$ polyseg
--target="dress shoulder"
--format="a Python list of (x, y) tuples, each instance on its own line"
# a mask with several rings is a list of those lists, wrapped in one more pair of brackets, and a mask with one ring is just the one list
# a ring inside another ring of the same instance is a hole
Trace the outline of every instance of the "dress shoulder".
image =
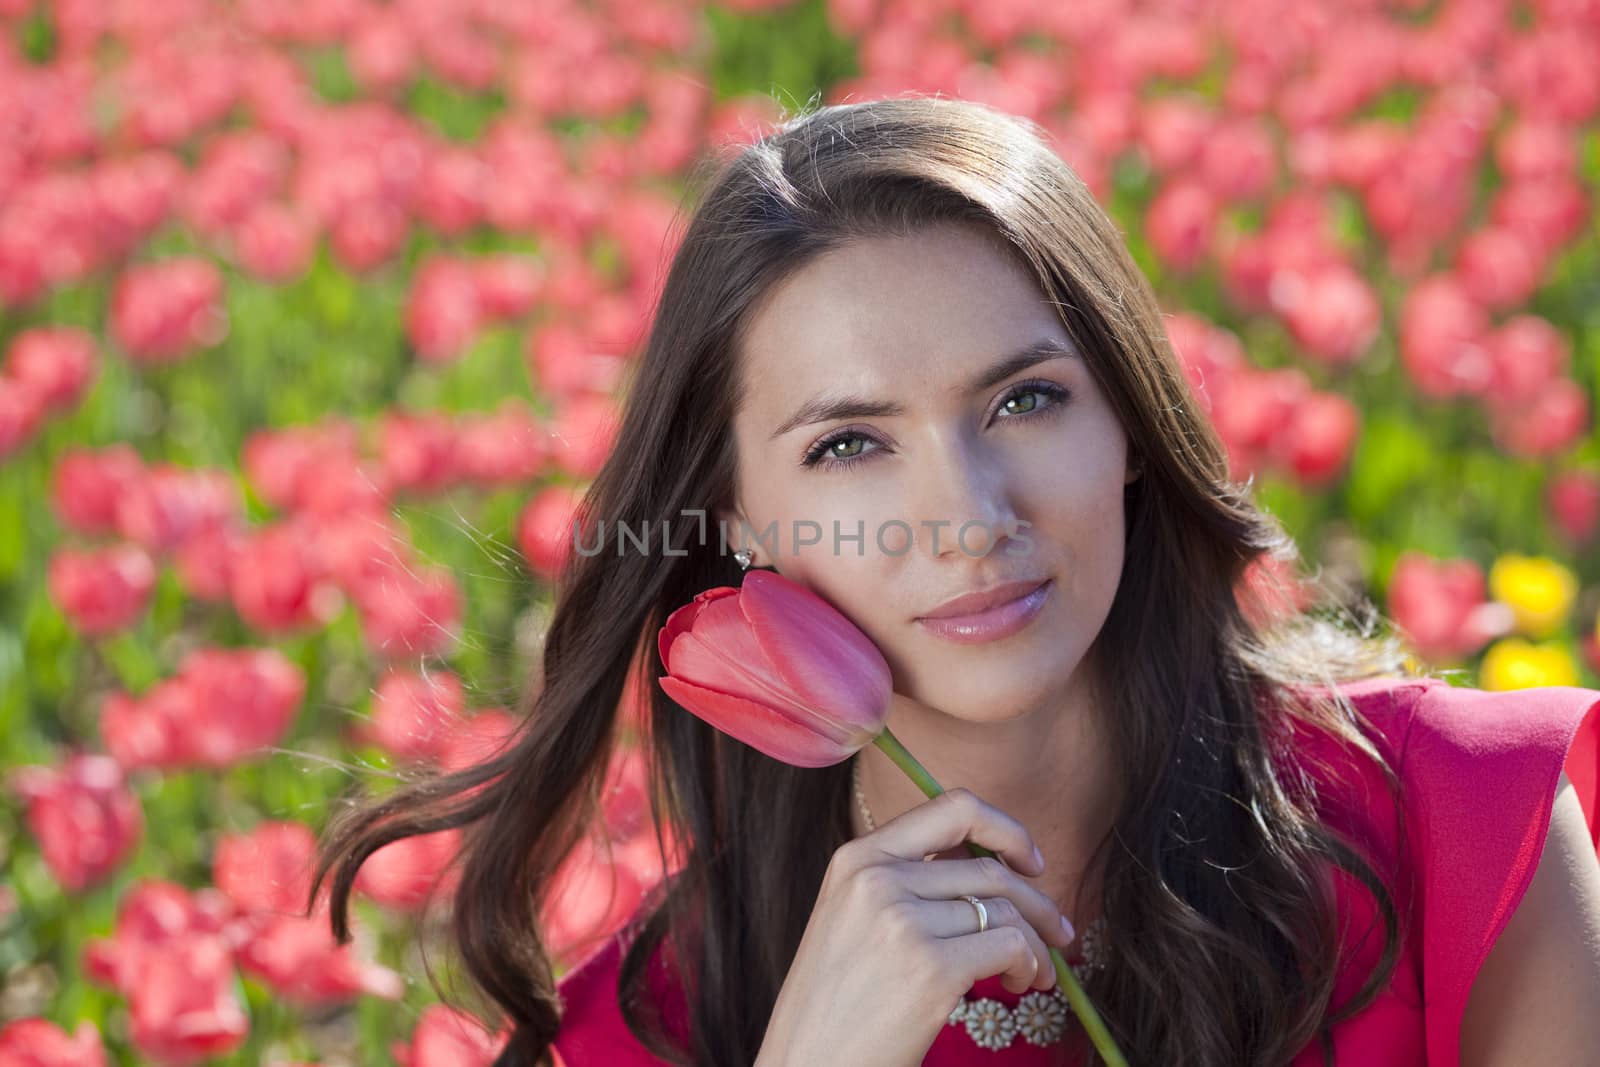
[(1575, 687), (1544, 687), (1505, 691), (1487, 691), (1442, 683), (1427, 686), (1406, 717), (1400, 771), (1410, 847), (1414, 848), (1421, 893), (1421, 973), (1428, 1063), (1458, 1063), (1461, 1024), (1472, 983), (1495, 942), (1526, 893), (1542, 853), (1560, 777), (1564, 770), (1577, 789), (1592, 839), (1600, 842), (1600, 800), (1600, 691)]
[[(601, 945), (557, 980), (557, 989), (563, 1006), (560, 1026), (551, 1047), (553, 1067), (658, 1067), (666, 1063), (643, 1045), (626, 1024), (619, 1001), (618, 984), (622, 959), (628, 948), (631, 923), (609, 937)], [(665, 967), (664, 954), (658, 950), (648, 965), (646, 982), (671, 1036), (681, 1039), (683, 1006)]]

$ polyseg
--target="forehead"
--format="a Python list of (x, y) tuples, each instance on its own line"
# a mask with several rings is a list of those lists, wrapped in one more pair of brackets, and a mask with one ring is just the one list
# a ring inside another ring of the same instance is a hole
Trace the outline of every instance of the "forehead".
[(937, 393), (967, 380), (975, 369), (1020, 346), (1045, 337), (1070, 339), (1034, 275), (992, 236), (968, 226), (943, 225), (911, 235), (857, 239), (818, 255), (773, 288), (748, 321), (740, 354), (748, 410), (768, 416), (823, 388), (879, 394), (892, 385), (902, 396), (908, 386)]

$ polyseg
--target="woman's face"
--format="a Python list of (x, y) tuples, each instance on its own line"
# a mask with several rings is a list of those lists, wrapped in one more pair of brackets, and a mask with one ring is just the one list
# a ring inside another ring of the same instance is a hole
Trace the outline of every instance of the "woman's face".
[[(773, 290), (752, 316), (741, 355), (746, 402), (736, 417), (738, 510), (722, 513), (731, 546), (738, 547), (741, 521), (757, 536), (776, 523), (777, 542), (748, 540), (757, 560), (821, 594), (876, 642), (892, 668), (897, 693), (965, 720), (998, 721), (1027, 714), (1060, 698), (1110, 610), (1124, 561), (1123, 487), (1133, 479), (1124, 431), (1033, 276), (975, 228), (947, 224), (912, 236), (858, 240), (821, 255)], [(940, 627), (921, 620), (953, 598), (1018, 581), (1044, 590), (967, 624)], [(1030, 349), (1034, 362), (1007, 364), (1008, 358)]]

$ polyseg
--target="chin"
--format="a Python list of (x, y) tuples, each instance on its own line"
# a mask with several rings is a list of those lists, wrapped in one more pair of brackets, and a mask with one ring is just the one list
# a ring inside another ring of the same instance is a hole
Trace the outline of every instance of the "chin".
[(1061, 692), (1067, 679), (1056, 680), (1044, 672), (1021, 665), (1012, 666), (1008, 669), (952, 671), (948, 662), (913, 680), (910, 687), (900, 691), (916, 702), (960, 720), (975, 723), (1002, 723), (1024, 718), (1050, 703), (1050, 694)]

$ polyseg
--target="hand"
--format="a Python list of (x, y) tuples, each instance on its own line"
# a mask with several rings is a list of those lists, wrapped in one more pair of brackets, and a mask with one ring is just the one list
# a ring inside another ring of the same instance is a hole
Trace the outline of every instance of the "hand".
[[(1065, 949), (1075, 937), (1054, 902), (1015, 872), (1042, 873), (1031, 837), (1018, 821), (963, 788), (955, 787), (835, 850), (794, 960), (778, 996), (757, 1063), (759, 1067), (830, 1062), (861, 1067), (918, 1067), (962, 995), (978, 980), (998, 975), (1009, 992), (1052, 989), (1056, 980), (1049, 944)], [(923, 857), (956, 848), (969, 840), (992, 850), (997, 856), (924, 862)], [(989, 929), (979, 934), (976, 910), (961, 895), (976, 895), (988, 909)]]

